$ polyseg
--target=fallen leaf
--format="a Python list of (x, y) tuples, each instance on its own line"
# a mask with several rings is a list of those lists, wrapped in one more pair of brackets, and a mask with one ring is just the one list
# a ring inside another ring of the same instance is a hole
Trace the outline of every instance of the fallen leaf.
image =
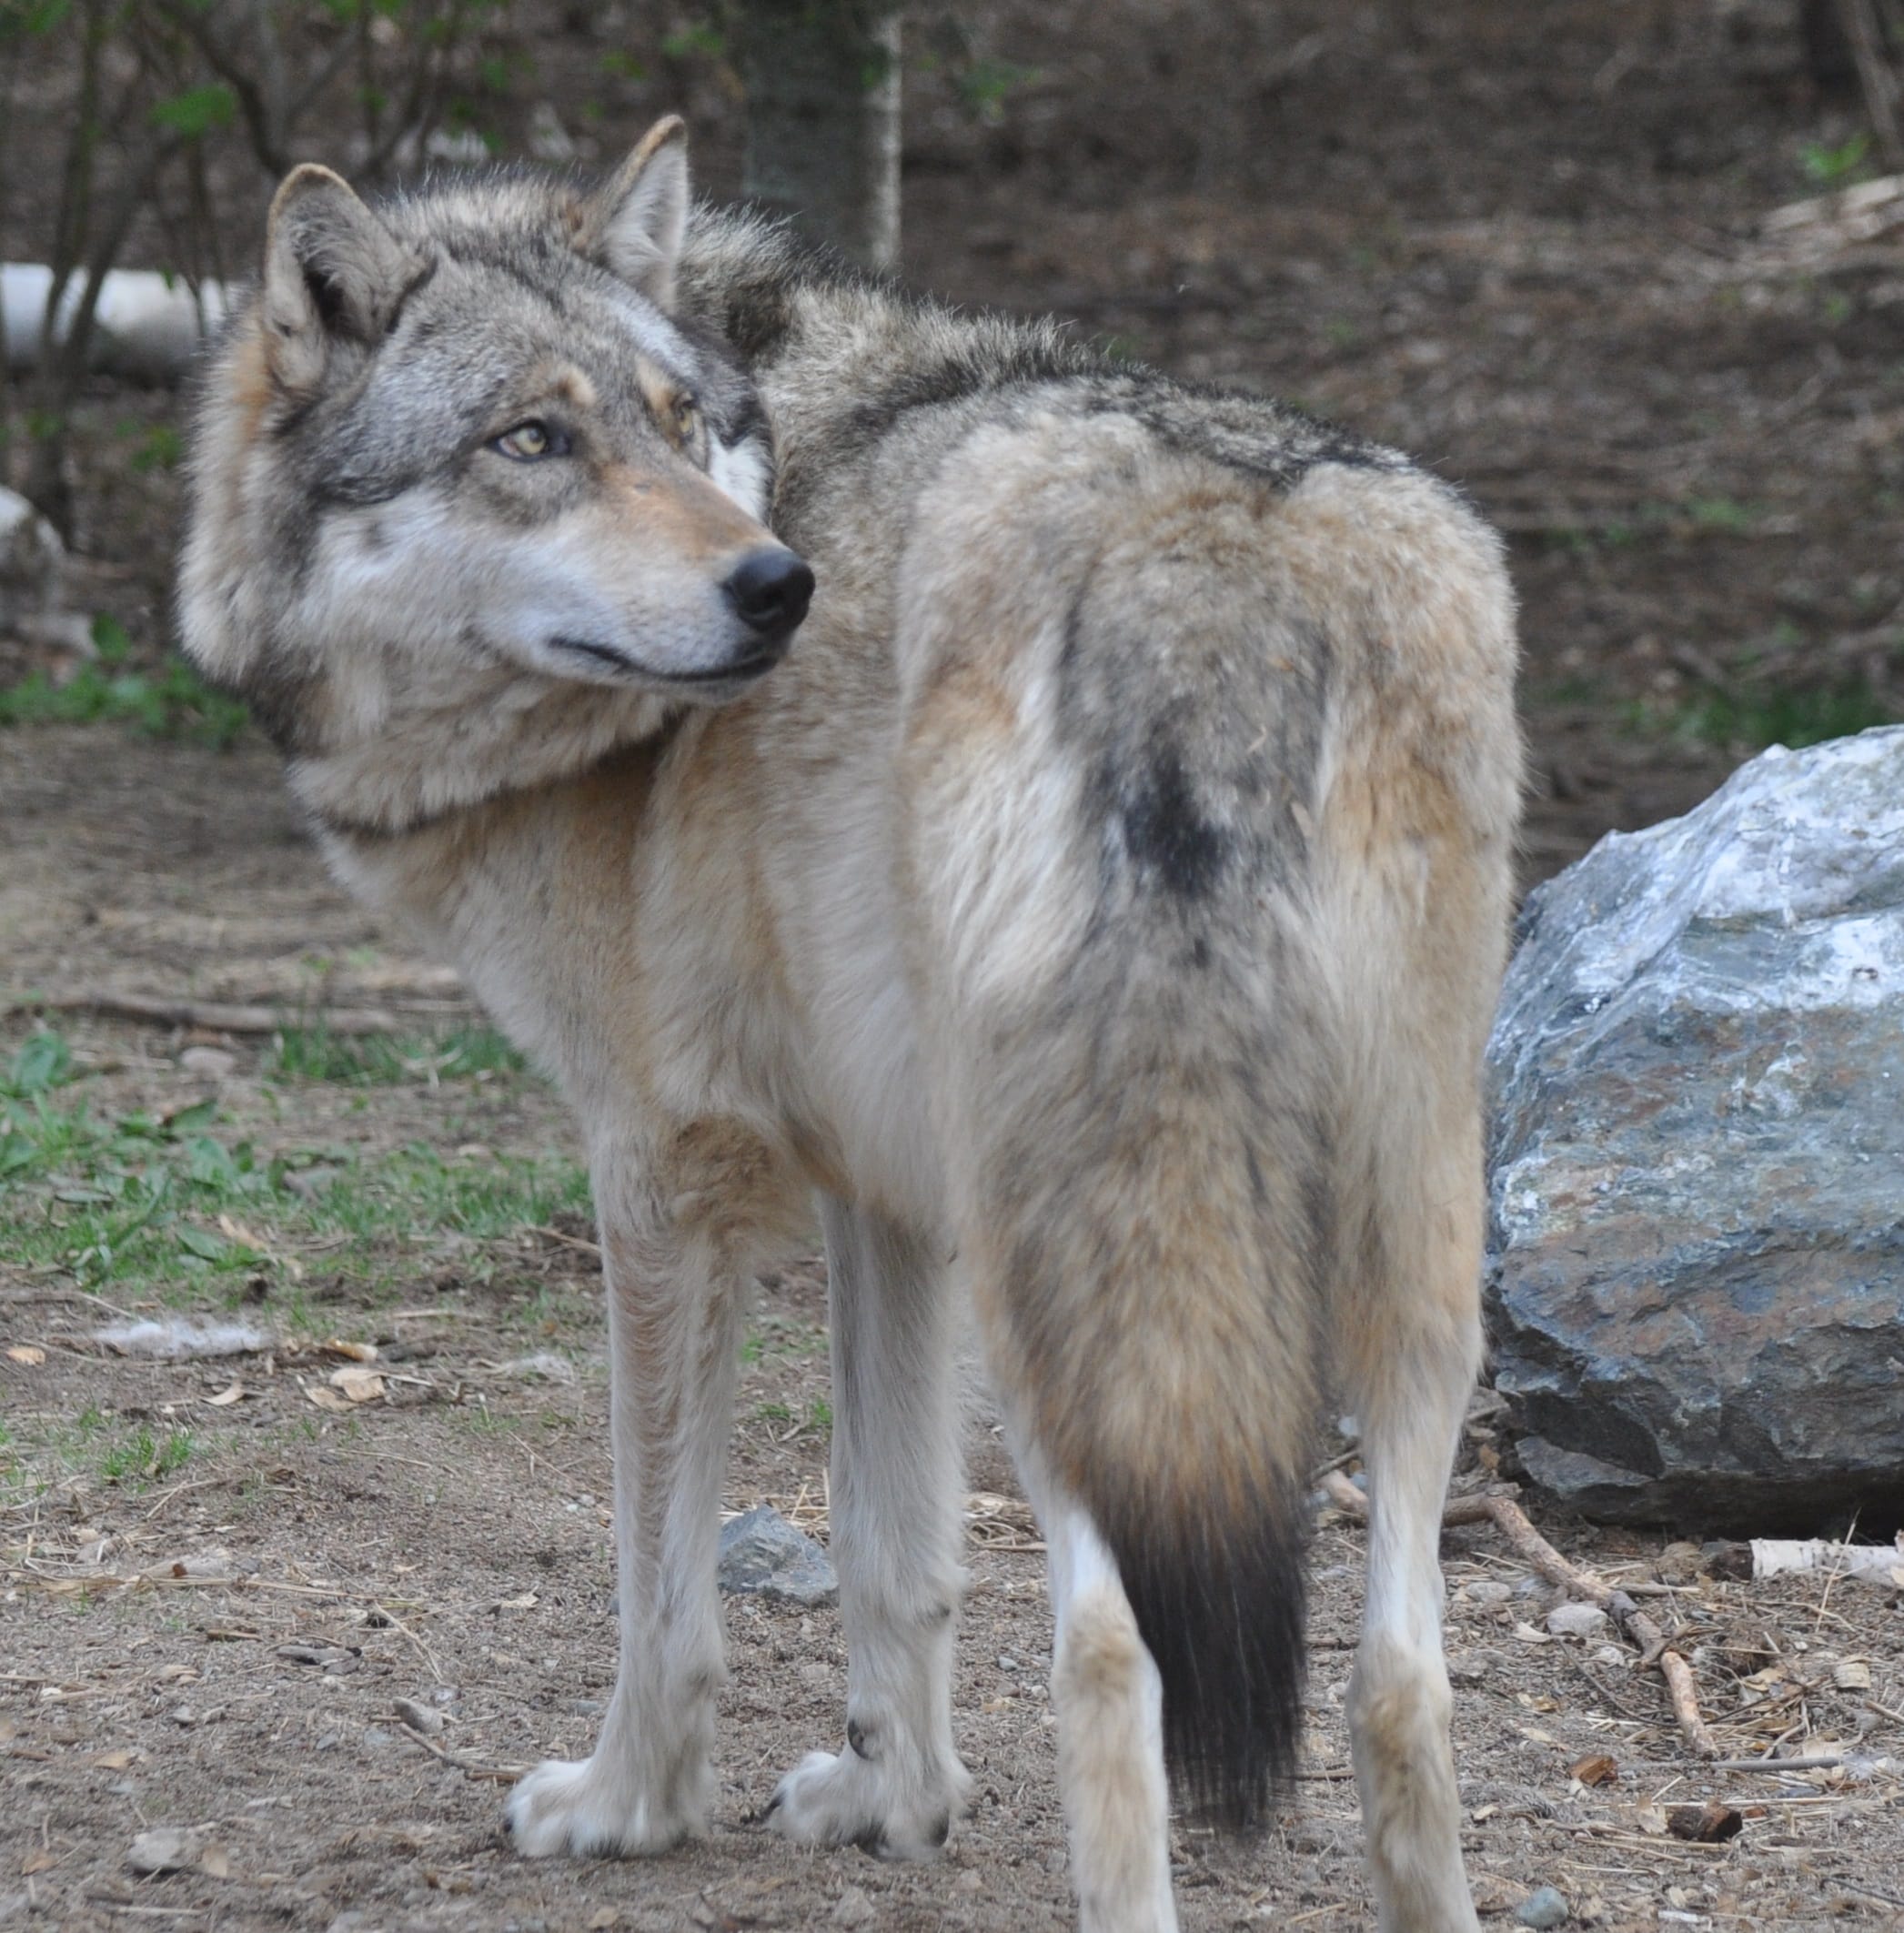
[(47, 1870), (58, 1863), (60, 1855), (43, 1846), (30, 1850), (24, 1858), (20, 1869), (23, 1876), (29, 1876)]
[(90, 1767), (101, 1769), (122, 1770), (131, 1766), (136, 1755), (129, 1748), (116, 1748), (93, 1754), (84, 1761)]
[(232, 1869), (229, 1855), (226, 1848), (216, 1843), (210, 1843), (203, 1848), (198, 1860), (200, 1870), (209, 1877), (218, 1879), (229, 1878)]
[(603, 1933), (603, 1929), (613, 1928), (620, 1922), (620, 1913), (618, 1908), (611, 1906), (598, 1908), (590, 1917), (586, 1925), (591, 1933)]
[(491, 1608), (498, 1610), (524, 1610), (534, 1607), (539, 1602), (538, 1593), (530, 1591), (515, 1597), (498, 1600)]
[(10, 1345), (5, 1353), (9, 1360), (25, 1366), (38, 1366), (45, 1364), (46, 1357), (45, 1350), (35, 1345)]
[(234, 1382), (226, 1389), (203, 1399), (208, 1405), (223, 1407), (237, 1404), (243, 1399), (247, 1393), (239, 1383)]
[(1545, 1645), (1556, 1642), (1551, 1634), (1537, 1629), (1524, 1621), (1516, 1622), (1512, 1634), (1517, 1641), (1528, 1644)]
[(265, 1239), (227, 1213), (220, 1213), (217, 1219), (217, 1228), (230, 1242), (260, 1254), (268, 1253), (268, 1246)]
[(1656, 1836), (1664, 1834), (1667, 1829), (1667, 1816), (1665, 1808), (1657, 1805), (1644, 1805), (1636, 1808), (1635, 1819), (1642, 1832)]
[(378, 1350), (375, 1344), (346, 1341), (335, 1337), (327, 1339), (317, 1345), (318, 1353), (340, 1356), (356, 1363), (368, 1363), (378, 1359)]
[(340, 1392), (350, 1404), (357, 1404), (377, 1400), (383, 1396), (385, 1390), (384, 1378), (376, 1372), (352, 1364), (334, 1371), (327, 1379), (330, 1385)]
[(1840, 1662), (1834, 1669), (1832, 1675), (1835, 1686), (1840, 1690), (1869, 1690), (1872, 1685), (1872, 1675), (1869, 1664), (1862, 1659), (1850, 1659)]
[(1691, 1842), (1706, 1844), (1722, 1843), (1735, 1837), (1743, 1828), (1743, 1818), (1736, 1808), (1710, 1800), (1702, 1805), (1686, 1805), (1671, 1807), (1667, 1814), (1667, 1828), (1672, 1836)]
[(1614, 1758), (1605, 1754), (1594, 1754), (1579, 1759), (1569, 1767), (1570, 1776), (1586, 1787), (1597, 1787), (1616, 1782), (1618, 1776), (1617, 1765)]
[(333, 1389), (324, 1386), (306, 1386), (305, 1393), (307, 1399), (316, 1406), (333, 1413), (348, 1412), (352, 1406), (348, 1399)]

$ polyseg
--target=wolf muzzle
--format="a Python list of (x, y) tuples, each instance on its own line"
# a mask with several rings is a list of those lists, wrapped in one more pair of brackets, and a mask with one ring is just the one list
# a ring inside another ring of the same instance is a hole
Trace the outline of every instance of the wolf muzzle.
[(815, 586), (814, 573), (803, 559), (787, 549), (777, 547), (758, 549), (745, 555), (721, 587), (732, 609), (744, 624), (758, 636), (763, 648), (783, 648), (806, 616)]

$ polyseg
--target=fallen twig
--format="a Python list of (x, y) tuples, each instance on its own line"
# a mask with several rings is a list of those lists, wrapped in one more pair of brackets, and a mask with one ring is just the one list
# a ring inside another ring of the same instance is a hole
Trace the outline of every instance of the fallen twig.
[(8, 1011), (90, 1012), (167, 1025), (239, 1034), (272, 1034), (291, 1027), (318, 1029), (337, 1035), (385, 1035), (401, 1032), (418, 1022), (385, 1010), (317, 1007), (297, 1010), (256, 1005), (183, 1001), (135, 993), (96, 990), (74, 992), (13, 997), (7, 1002)]
[[(1539, 1575), (1581, 1601), (1594, 1604), (1611, 1616), (1640, 1652), (1642, 1665), (1657, 1667), (1666, 1684), (1674, 1715), (1687, 1743), (1705, 1759), (1718, 1759), (1720, 1749), (1699, 1713), (1691, 1668), (1659, 1629), (1626, 1592), (1613, 1588), (1595, 1574), (1573, 1564), (1542, 1536), (1512, 1497), (1497, 1494), (1450, 1498), (1442, 1515), (1445, 1527), (1491, 1522), (1517, 1556)], [(1365, 1523), (1369, 1510), (1366, 1497), (1346, 1476), (1333, 1472), (1324, 1476), (1323, 1488), (1332, 1503), (1345, 1514)]]
[(466, 1758), (443, 1747), (406, 1724), (400, 1727), (400, 1735), (424, 1749), (440, 1761), (464, 1773), (466, 1777), (513, 1785), (524, 1776), (528, 1768), (494, 1767)]

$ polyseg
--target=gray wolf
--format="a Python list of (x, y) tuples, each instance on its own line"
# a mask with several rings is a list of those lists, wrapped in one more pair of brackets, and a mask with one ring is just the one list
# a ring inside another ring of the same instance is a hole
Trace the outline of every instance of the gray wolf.
[(504, 176), (366, 206), (334, 175), (300, 168), (276, 200), (261, 285), (213, 362), (196, 438), (180, 619), (196, 662), (257, 706), (337, 873), (372, 903), (419, 923), (571, 1101), (586, 1140), (608, 1285), (620, 1642), (618, 1683), (592, 1757), (533, 1769), (509, 1799), (509, 1829), (526, 1854), (656, 1854), (707, 1824), (713, 1696), (724, 1675), (713, 1557), (738, 1343), (751, 1276), (820, 1220), (831, 1273), (832, 1536), (850, 1651), (843, 1744), (788, 1771), (765, 1819), (792, 1839), (923, 1857), (943, 1842), (967, 1787), (950, 1727), (949, 1665), (962, 1572), (951, 1306), (968, 1295), (1050, 1554), (1060, 1775), (1082, 1925), (1099, 1933), (1174, 1928), (1166, 1828), (1171, 1797), (1239, 1827), (1258, 1818), (1296, 1748), (1307, 1448), (1324, 1374), (1363, 1419), (1373, 1514), (1369, 1585), (1350, 1718), (1382, 1927), (1469, 1929), (1440, 1633), (1438, 1510), (1479, 1347), (1480, 1052), (1502, 966), (1519, 770), (1511, 602), (1496, 541), (1454, 494), (1396, 455), (1264, 401), (1204, 391), (1102, 359), (1048, 327), (964, 316), (849, 272), (748, 215), (690, 209), (680, 125), (664, 122), (602, 187)]

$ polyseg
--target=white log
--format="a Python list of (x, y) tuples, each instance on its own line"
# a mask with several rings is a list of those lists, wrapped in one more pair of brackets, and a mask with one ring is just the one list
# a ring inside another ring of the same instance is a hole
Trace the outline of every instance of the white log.
[(1893, 1545), (1857, 1545), (1823, 1539), (1785, 1540), (1750, 1539), (1755, 1581), (1795, 1571), (1863, 1576), (1879, 1584), (1904, 1584), (1904, 1533)]
[[(154, 271), (118, 269), (106, 274), (96, 307), (87, 358), (91, 367), (140, 381), (169, 384), (184, 374), (207, 335), (217, 327), (232, 302), (231, 291), (217, 282), (200, 283), (196, 291), (182, 279)], [(46, 357), (45, 321), (53, 272), (45, 265), (0, 263), (0, 331), (8, 371), (37, 367)], [(76, 275), (64, 292), (52, 333), (55, 344), (65, 340), (80, 305), (85, 277)]]

